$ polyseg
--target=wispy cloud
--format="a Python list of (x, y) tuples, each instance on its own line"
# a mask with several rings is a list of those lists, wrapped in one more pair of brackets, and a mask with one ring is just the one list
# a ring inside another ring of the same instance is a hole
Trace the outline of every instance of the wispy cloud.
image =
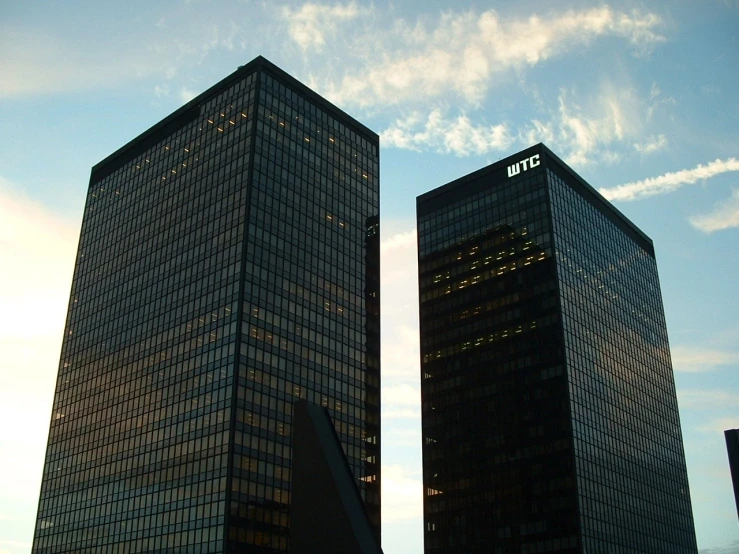
[(728, 199), (716, 204), (713, 210), (706, 214), (693, 216), (689, 218), (689, 222), (696, 228), (706, 233), (709, 233), (730, 228), (739, 227), (739, 189), (734, 189), (731, 195)]
[[(698, 426), (697, 429), (700, 431), (718, 439), (720, 437), (723, 439), (722, 435), (724, 430), (739, 428), (739, 417), (735, 416), (729, 417), (716, 418), (703, 425)], [(733, 407), (726, 407), (728, 408), (734, 408)]]
[(690, 346), (674, 346), (671, 350), (673, 364), (675, 371), (691, 373), (709, 371), (724, 366), (739, 365), (739, 353), (727, 350), (722, 350), (710, 348)]
[(304, 51), (310, 48), (321, 50), (326, 42), (326, 34), (333, 34), (338, 26), (369, 12), (369, 8), (360, 7), (354, 2), (343, 4), (325, 4), (310, 2), (304, 4), (298, 9), (293, 9), (289, 7), (283, 7), (281, 13), (282, 17), (289, 22), (289, 35)]
[(197, 96), (197, 93), (186, 87), (182, 87), (179, 93), (180, 100), (184, 103), (188, 102)]
[(646, 114), (646, 120), (652, 120), (660, 108), (664, 106), (673, 106), (677, 104), (677, 102), (673, 97), (664, 95), (656, 82), (652, 84), (649, 97), (649, 105)]
[(537, 119), (533, 119), (527, 128), (521, 132), (520, 139), (524, 144), (530, 145), (541, 142), (545, 142), (549, 145), (554, 146), (555, 142), (555, 136), (554, 123)]
[(380, 135), (383, 146), (402, 148), (419, 151), (429, 149), (442, 153), (451, 153), (458, 156), (467, 156), (471, 154), (481, 155), (506, 149), (512, 142), (513, 138), (504, 124), (490, 125), (474, 124), (466, 114), (450, 118), (445, 117), (440, 109), (435, 109), (425, 118), (416, 113), (396, 121)]
[(629, 117), (629, 113), (634, 111), (635, 97), (632, 90), (619, 90), (607, 84), (600, 95), (589, 109), (584, 108), (576, 102), (569, 100), (566, 93), (561, 94), (559, 100), (560, 107), (559, 128), (560, 140), (569, 152), (565, 157), (569, 163), (579, 166), (586, 165), (591, 162), (594, 152), (598, 151), (608, 153), (607, 146), (614, 141), (622, 141), (626, 136), (631, 134), (635, 119)]
[(614, 201), (629, 201), (672, 192), (686, 185), (691, 184), (728, 172), (739, 171), (739, 161), (734, 157), (723, 160), (717, 159), (705, 165), (699, 164), (694, 168), (671, 172), (655, 177), (628, 183), (614, 187), (602, 188), (598, 190), (606, 199)]
[[(357, 43), (372, 44), (371, 48), (355, 47), (358, 70), (351, 67), (338, 78), (326, 77), (314, 79), (313, 85), (338, 105), (383, 106), (451, 97), (471, 105), (478, 105), (501, 72), (533, 66), (603, 36), (619, 37), (640, 48), (665, 40), (659, 32), (662, 20), (654, 13), (620, 12), (603, 5), (597, 8), (533, 15), (527, 18), (501, 17), (495, 10), (458, 12), (446, 11), (436, 22), (399, 20), (385, 31), (379, 31), (375, 25), (360, 26), (353, 38)], [(293, 37), (298, 44), (329, 43), (325, 34), (311, 31)]]
[(169, 95), (169, 87), (166, 85), (155, 85), (154, 90), (154, 95), (158, 98), (165, 97)]
[(557, 109), (551, 112), (548, 117), (537, 117), (519, 133), (519, 141), (526, 146), (543, 141), (560, 151), (567, 162), (572, 165), (581, 167), (597, 161), (601, 163), (614, 163), (619, 157), (615, 149), (620, 145), (629, 144), (641, 131), (641, 121), (644, 117), (645, 108), (633, 87), (626, 84), (617, 85), (609, 81), (604, 81), (595, 94), (583, 98), (573, 89), (563, 89), (559, 92)]
[(476, 123), (466, 115), (448, 116), (440, 109), (434, 109), (425, 117), (418, 110), (396, 121), (381, 134), (382, 146), (422, 151), (432, 151), (460, 156), (483, 155), (505, 150), (515, 143), (527, 146), (539, 142), (545, 142), (561, 151), (568, 163), (580, 167), (594, 162), (613, 163), (619, 160), (618, 147), (626, 145), (644, 153), (657, 151), (668, 143), (664, 135), (653, 136), (642, 143), (632, 143), (642, 132), (642, 122), (646, 117), (647, 106), (632, 87), (605, 81), (595, 94), (584, 98), (574, 90), (562, 89), (559, 94), (557, 108), (544, 117), (535, 118), (515, 135), (505, 121), (491, 125)]
[(665, 135), (661, 134), (660, 135), (648, 137), (646, 141), (637, 143), (634, 144), (634, 149), (638, 152), (643, 155), (651, 154), (663, 150), (667, 147), (668, 141)]

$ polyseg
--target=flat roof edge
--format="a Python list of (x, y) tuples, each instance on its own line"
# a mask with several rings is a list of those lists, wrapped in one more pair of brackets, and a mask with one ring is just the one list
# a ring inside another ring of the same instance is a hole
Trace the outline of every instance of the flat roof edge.
[(653, 254), (653, 241), (644, 232), (609, 201), (596, 189), (588, 183), (573, 169), (543, 143), (539, 143), (504, 158), (494, 163), (479, 169), (416, 197), (417, 212), (419, 206), (440, 196), (463, 186), (467, 183), (499, 170), (511, 162), (516, 161), (523, 155), (541, 152), (558, 165), (567, 173), (573, 177), (584, 193), (590, 196), (598, 209), (608, 212), (648, 244)]
[(379, 144), (379, 135), (299, 81), (260, 55), (225, 77), (173, 112), (126, 143), (92, 167), (91, 172), (91, 185), (93, 176), (100, 173), (107, 166), (112, 164), (119, 158), (125, 155), (136, 146), (204, 103), (227, 86), (254, 71), (263, 70), (271, 74), (278, 79), (286, 81), (293, 87), (330, 113), (352, 128), (366, 139)]
[(509, 163), (509, 160), (531, 150), (535, 150), (539, 147), (544, 147), (543, 143), (539, 143), (528, 148), (510, 155), (498, 161), (467, 174), (427, 192), (422, 194), (417, 197), (417, 205), (451, 191), (463, 185), (468, 182), (484, 176), (489, 173), (492, 173)]

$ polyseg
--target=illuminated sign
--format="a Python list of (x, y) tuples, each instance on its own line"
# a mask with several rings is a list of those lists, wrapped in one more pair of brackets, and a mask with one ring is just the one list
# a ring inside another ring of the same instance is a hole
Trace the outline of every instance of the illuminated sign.
[(525, 159), (507, 167), (507, 171), (508, 177), (512, 177), (519, 174), (523, 171), (536, 167), (540, 165), (540, 158), (539, 154), (535, 154), (529, 158)]

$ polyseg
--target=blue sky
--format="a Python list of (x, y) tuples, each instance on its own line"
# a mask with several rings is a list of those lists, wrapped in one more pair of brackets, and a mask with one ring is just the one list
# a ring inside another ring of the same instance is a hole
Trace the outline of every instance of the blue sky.
[(40, 2), (0, 0), (0, 356), (0, 554), (27, 552), (30, 547), (65, 311), (90, 167), (244, 63), (261, 54), (318, 91), (381, 135), (383, 269), (383, 546), (386, 554), (422, 552), (419, 389), (414, 197), (537, 142), (544, 142), (654, 239), (670, 336), (698, 541), (702, 554), (739, 553), (739, 535), (722, 430), (739, 426), (739, 296), (736, 289), (739, 247), (739, 0), (616, 2), (502, 0), (494, 3), (388, 2), (132, 1), (114, 4), (95, 1)]

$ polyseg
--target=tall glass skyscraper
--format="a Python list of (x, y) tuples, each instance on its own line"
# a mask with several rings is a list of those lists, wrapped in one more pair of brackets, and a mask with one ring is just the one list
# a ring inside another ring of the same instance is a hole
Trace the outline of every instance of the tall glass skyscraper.
[(540, 144), (417, 198), (419, 257), (425, 549), (426, 553), (656, 553), (693, 554), (697, 551), (677, 404), (653, 242), (544, 146)]
[(292, 403), (301, 398), (328, 408), (378, 537), (380, 530), (379, 159), (377, 135), (262, 58), (256, 58), (95, 166), (91, 175), (69, 303), (39, 503), (33, 553), (238, 552), (287, 552), (289, 539)]

